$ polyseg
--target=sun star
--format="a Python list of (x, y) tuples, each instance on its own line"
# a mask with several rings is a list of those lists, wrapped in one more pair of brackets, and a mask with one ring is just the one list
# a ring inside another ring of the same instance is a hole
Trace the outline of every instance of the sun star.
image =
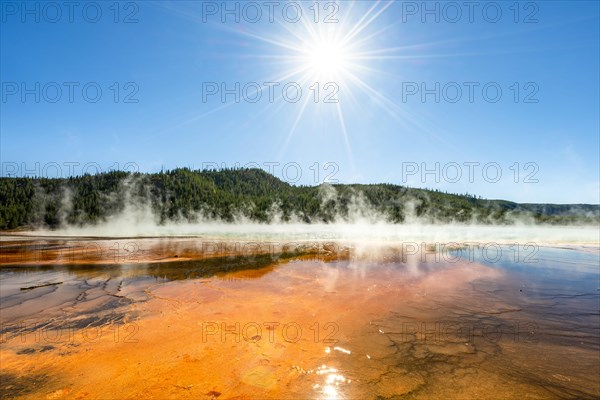
[(343, 47), (340, 44), (333, 41), (324, 41), (312, 44), (307, 49), (305, 62), (306, 62), (308, 66), (317, 77), (322, 77), (326, 76), (334, 78), (342, 72), (347, 65), (347, 53)]

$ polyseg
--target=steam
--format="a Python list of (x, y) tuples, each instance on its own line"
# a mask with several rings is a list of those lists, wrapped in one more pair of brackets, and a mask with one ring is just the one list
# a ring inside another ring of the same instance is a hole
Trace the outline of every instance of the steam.
[[(351, 186), (346, 187), (344, 196), (335, 186), (324, 184), (318, 188), (318, 197), (321, 209), (333, 217), (327, 221), (307, 221), (307, 216), (299, 213), (284, 212), (283, 204), (277, 201), (273, 202), (267, 212), (266, 223), (256, 222), (252, 217), (256, 211), (256, 205), (248, 202), (231, 211), (231, 217), (224, 221), (207, 205), (191, 212), (178, 211), (176, 215), (164, 216), (164, 209), (177, 209), (175, 193), (166, 193), (160, 197), (160, 204), (153, 204), (149, 186), (138, 177), (132, 175), (120, 181), (116, 190), (109, 192), (98, 192), (102, 202), (113, 211), (93, 224), (86, 215), (74, 213), (75, 196), (71, 189), (64, 187), (52, 195), (38, 189), (36, 195), (40, 200), (38, 204), (38, 217), (53, 200), (59, 207), (55, 214), (58, 221), (58, 229), (51, 230), (42, 224), (35, 229), (34, 234), (58, 236), (130, 237), (192, 236), (230, 238), (310, 240), (422, 241), (430, 243), (493, 240), (500, 243), (510, 243), (516, 240), (543, 243), (600, 243), (597, 226), (541, 226), (535, 224), (533, 215), (509, 212), (503, 214), (503, 225), (493, 225), (494, 219), (490, 216), (483, 217), (473, 213), (467, 221), (440, 219), (438, 214), (444, 210), (422, 211), (429, 200), (425, 192), (419, 192), (418, 198), (407, 191), (400, 194), (400, 200), (393, 204), (380, 205), (369, 200), (364, 192)], [(390, 213), (390, 207), (403, 217), (403, 223), (396, 223)]]

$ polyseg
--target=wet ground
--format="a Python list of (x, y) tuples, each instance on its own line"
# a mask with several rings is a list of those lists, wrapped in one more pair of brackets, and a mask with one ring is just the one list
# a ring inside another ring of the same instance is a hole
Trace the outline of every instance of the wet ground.
[(3, 236), (0, 276), (1, 361), (0, 398), (101, 399), (177, 398), (214, 399), (297, 398), (313, 399), (424, 398), (466, 399), (479, 398), (598, 398), (600, 393), (600, 252), (598, 246), (464, 245), (441, 246), (433, 244), (325, 242), (300, 241), (292, 243), (219, 241), (196, 238), (144, 239), (47, 239)]

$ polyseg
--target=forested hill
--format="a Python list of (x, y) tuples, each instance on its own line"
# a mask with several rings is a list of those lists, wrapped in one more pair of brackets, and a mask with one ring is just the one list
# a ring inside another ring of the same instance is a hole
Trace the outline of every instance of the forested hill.
[(417, 219), (424, 222), (468, 222), (509, 224), (520, 218), (539, 223), (566, 224), (597, 224), (600, 220), (599, 205), (584, 205), (522, 204), (498, 200), (484, 200), (468, 195), (458, 195), (429, 190), (409, 188), (392, 184), (348, 185), (292, 186), (259, 169), (202, 170), (177, 169), (170, 171), (152, 174), (117, 172), (60, 179), (30, 178), (0, 178), (0, 230), (21, 227), (57, 227), (68, 224), (81, 225), (98, 223), (125, 210), (147, 208), (159, 223), (170, 221), (195, 221), (212, 219), (229, 222), (248, 220), (260, 222), (287, 221), (314, 223), (319, 222), (350, 221), (362, 219), (400, 223)]

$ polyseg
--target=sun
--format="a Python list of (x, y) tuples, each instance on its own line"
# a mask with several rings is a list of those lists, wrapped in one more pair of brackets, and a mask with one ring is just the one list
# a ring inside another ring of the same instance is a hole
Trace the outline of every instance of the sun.
[[(283, 141), (278, 159), (281, 159), (304, 116), (311, 110), (317, 112), (319, 117), (328, 114), (337, 119), (348, 157), (352, 160), (352, 153), (346, 121), (346, 103), (350, 107), (358, 105), (358, 96), (362, 94), (384, 109), (392, 116), (405, 115), (404, 110), (369, 83), (370, 79), (385, 72), (375, 68), (375, 63), (385, 60), (411, 58), (405, 53), (412, 46), (401, 46), (387, 47), (382, 44), (391, 25), (380, 24), (378, 18), (396, 2), (387, 0), (379, 0), (368, 2), (333, 0), (324, 4), (329, 17), (335, 11), (334, 19), (319, 18), (313, 13), (318, 3), (312, 3), (299, 14), (306, 16), (296, 23), (280, 22), (277, 29), (264, 35), (258, 34), (250, 30), (235, 30), (239, 34), (263, 43), (256, 56), (260, 61), (269, 60), (269, 69), (274, 76), (267, 78), (271, 91), (271, 84), (295, 88), (295, 93), (302, 93), (291, 102), (283, 95), (274, 98), (262, 112), (267, 112), (276, 102), (278, 110), (288, 103), (293, 111), (289, 130)], [(264, 43), (272, 46), (265, 51)], [(225, 103), (220, 109), (235, 103)], [(336, 14), (343, 5), (344, 11)]]
[(304, 62), (309, 70), (314, 74), (317, 79), (322, 78), (335, 78), (342, 74), (348, 67), (348, 59), (349, 55), (348, 50), (340, 43), (330, 40), (321, 40), (306, 46)]

